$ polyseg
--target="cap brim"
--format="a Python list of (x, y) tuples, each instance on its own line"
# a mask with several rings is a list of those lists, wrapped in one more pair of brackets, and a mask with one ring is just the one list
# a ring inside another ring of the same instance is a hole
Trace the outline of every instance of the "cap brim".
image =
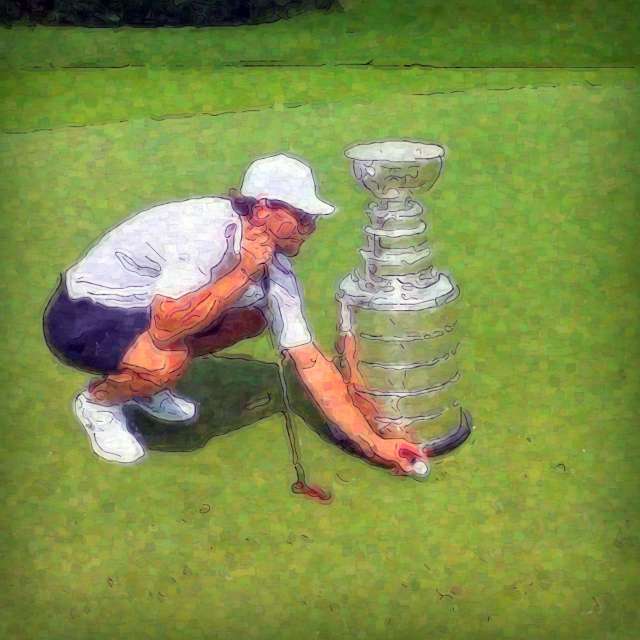
[(302, 207), (305, 212), (314, 215), (330, 215), (335, 211), (335, 207), (323, 201), (318, 200), (310, 205)]

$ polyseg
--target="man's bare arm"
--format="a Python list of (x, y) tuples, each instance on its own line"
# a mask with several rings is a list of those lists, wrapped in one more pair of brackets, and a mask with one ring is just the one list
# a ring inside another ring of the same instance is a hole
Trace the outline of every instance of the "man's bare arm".
[(426, 460), (426, 456), (413, 444), (403, 439), (385, 439), (375, 433), (362, 413), (354, 404), (349, 393), (348, 387), (339, 371), (331, 361), (326, 358), (314, 344), (311, 343), (286, 350), (286, 355), (293, 361), (297, 374), (326, 418), (334, 424), (359, 446), (368, 457), (390, 463), (410, 474), (413, 470), (413, 462), (418, 459)]
[(272, 240), (262, 230), (248, 228), (243, 235), (240, 262), (232, 271), (215, 281), (193, 292), (175, 299), (156, 295), (152, 305), (152, 316), (149, 332), (152, 339), (158, 347), (169, 347), (174, 343), (205, 328), (213, 323), (241, 297), (252, 282), (263, 276), (265, 267), (270, 262), (275, 247)]
[(149, 332), (153, 340), (159, 347), (168, 346), (207, 327), (220, 317), (222, 313), (241, 297), (253, 280), (240, 266), (218, 280), (192, 293), (173, 299), (162, 296), (156, 296), (153, 302)]

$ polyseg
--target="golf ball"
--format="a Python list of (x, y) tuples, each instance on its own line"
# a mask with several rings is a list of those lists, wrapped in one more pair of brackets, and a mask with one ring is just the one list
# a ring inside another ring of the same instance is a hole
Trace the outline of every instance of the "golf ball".
[(413, 469), (416, 474), (420, 475), (424, 475), (428, 473), (428, 466), (422, 461), (418, 461), (413, 465)]

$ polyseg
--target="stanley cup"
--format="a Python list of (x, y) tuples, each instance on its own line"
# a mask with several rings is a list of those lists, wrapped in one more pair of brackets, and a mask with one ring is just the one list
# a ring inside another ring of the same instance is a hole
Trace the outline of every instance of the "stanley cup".
[(383, 437), (404, 437), (422, 446), (432, 455), (444, 454), (461, 444), (471, 432), (471, 415), (461, 407), (456, 392), (460, 372), (456, 361), (459, 339), (456, 329), (456, 301), (459, 297), (459, 289), (450, 276), (433, 267), (422, 207), (413, 197), (415, 190), (429, 190), (440, 176), (445, 151), (440, 145), (406, 141), (388, 141), (352, 146), (344, 153), (352, 162), (353, 176), (377, 199), (365, 209), (371, 222), (365, 227), (365, 245), (361, 251), (363, 264), (341, 282), (337, 297), (340, 306), (338, 351), (340, 367), (356, 401)]

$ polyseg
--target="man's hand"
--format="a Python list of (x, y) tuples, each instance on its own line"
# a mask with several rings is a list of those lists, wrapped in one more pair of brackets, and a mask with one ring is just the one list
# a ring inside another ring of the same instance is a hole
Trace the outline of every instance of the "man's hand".
[(264, 272), (264, 268), (271, 261), (275, 247), (273, 240), (264, 229), (260, 227), (251, 226), (245, 228), (242, 239), (241, 246), (241, 258), (239, 268), (251, 278), (261, 277)]
[(418, 446), (406, 440), (399, 438), (388, 439), (376, 436), (371, 438), (367, 438), (368, 442), (364, 443), (358, 442), (363, 450), (363, 453), (373, 461), (388, 467), (392, 467), (395, 473), (402, 473), (411, 474), (416, 472), (414, 465), (421, 460), (424, 464), (428, 464), (428, 457)]

